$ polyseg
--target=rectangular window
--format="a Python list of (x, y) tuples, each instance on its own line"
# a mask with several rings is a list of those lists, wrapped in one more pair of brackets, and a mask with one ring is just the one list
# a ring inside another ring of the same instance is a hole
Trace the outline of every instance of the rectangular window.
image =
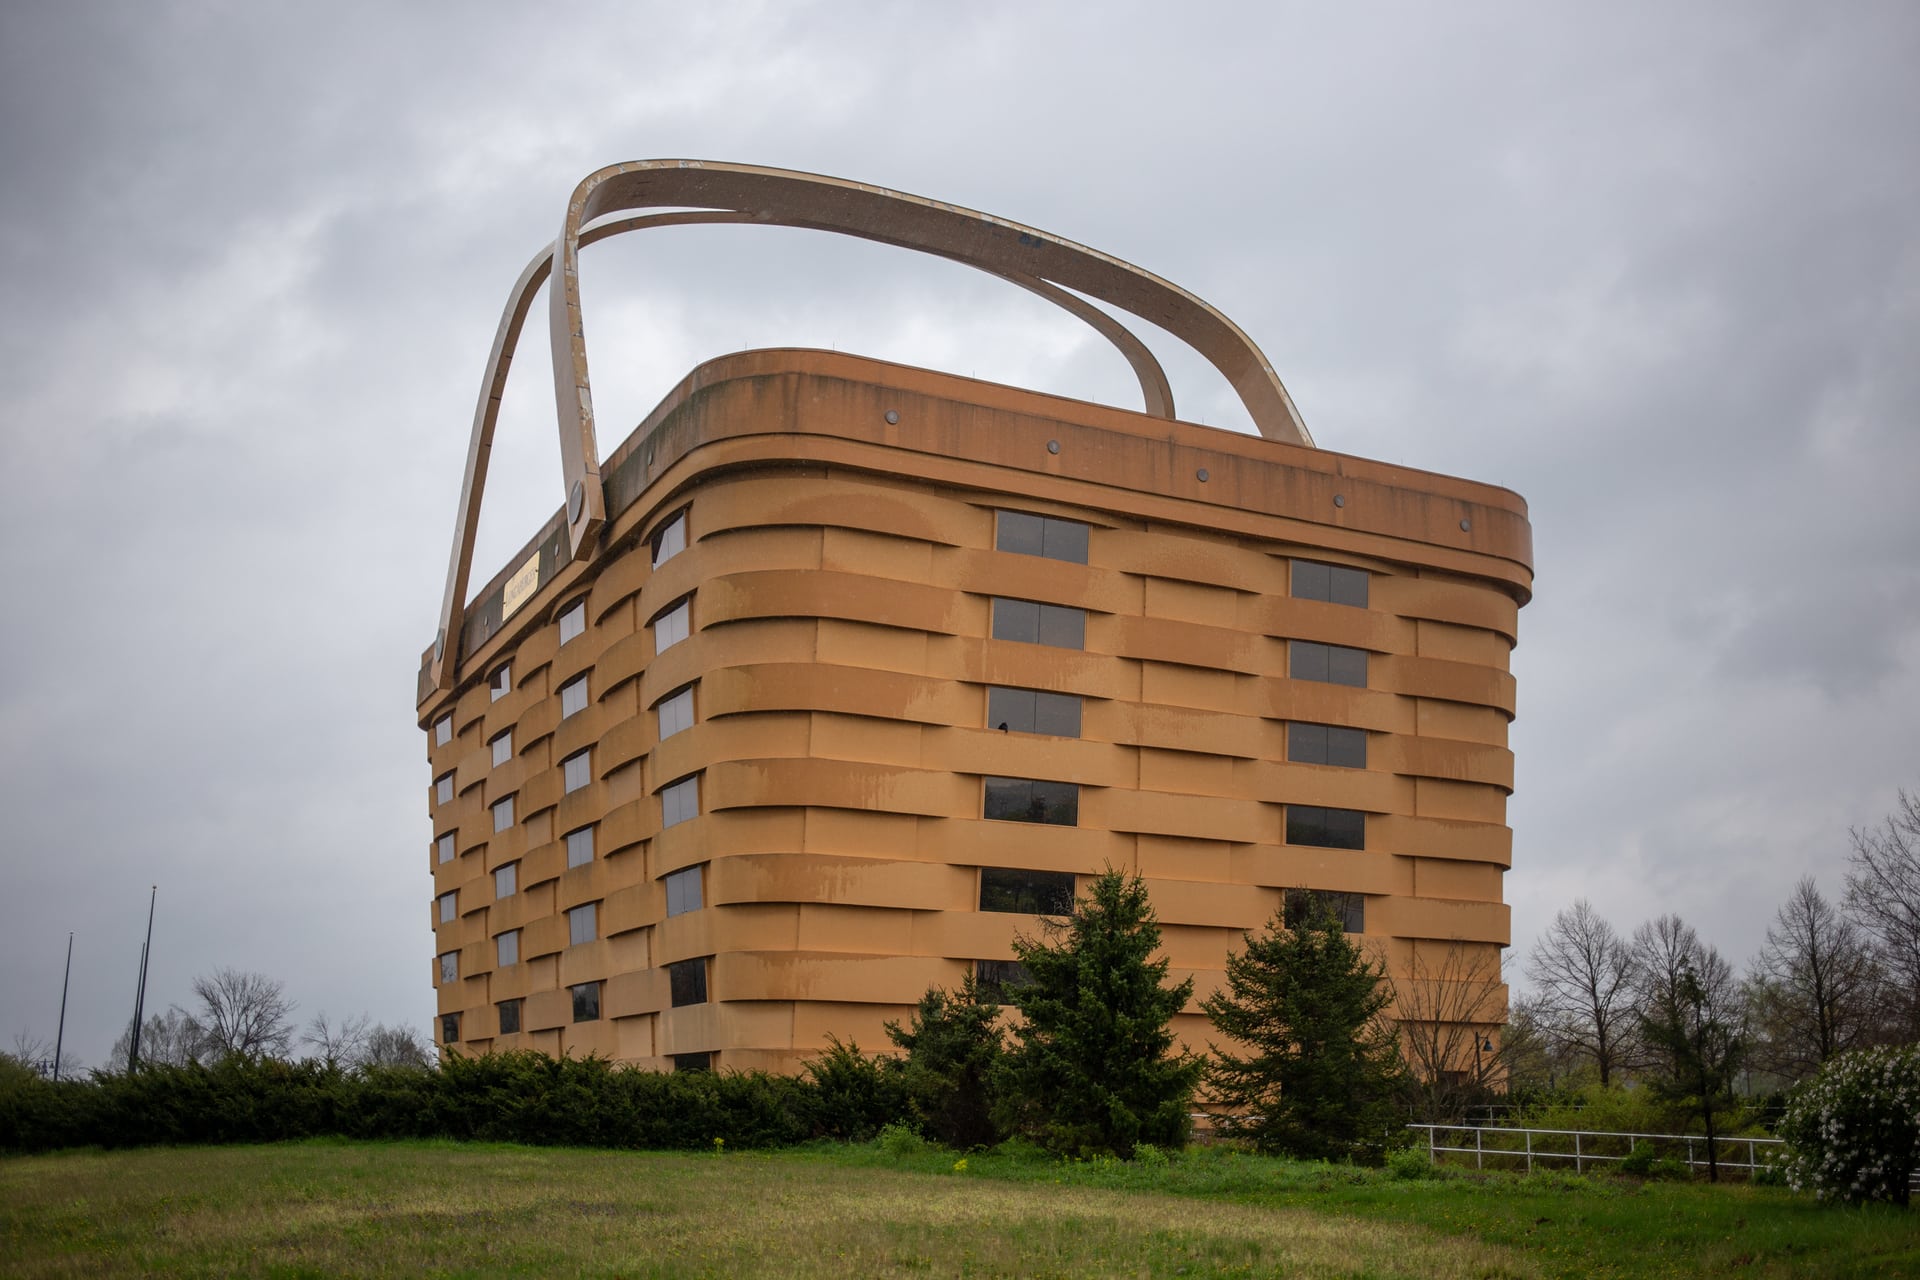
[(1291, 582), (1291, 597), (1366, 608), (1368, 604), (1369, 573), (1365, 570), (1295, 559), (1292, 563)]
[(511, 668), (510, 664), (503, 664), (494, 671), (489, 678), (490, 701), (498, 701), (512, 691)]
[(453, 861), (456, 855), (456, 832), (446, 832), (437, 837), (436, 848), (439, 863), (445, 864)]
[(1084, 649), (1085, 611), (1077, 608), (995, 597), (992, 602), (992, 638), (1074, 649)]
[(597, 939), (597, 904), (589, 903), (570, 909), (567, 913), (569, 925), (570, 945), (579, 945)]
[(445, 745), (452, 740), (452, 721), (450, 715), (439, 718), (433, 725), (434, 740), (436, 745)]
[(572, 868), (587, 864), (594, 859), (594, 827), (587, 826), (568, 833), (565, 838), (567, 858), (567, 867)]
[(653, 625), (656, 655), (672, 645), (688, 638), (690, 631), (690, 611), (691, 597), (682, 600), (655, 618)]
[(563, 645), (584, 633), (586, 622), (586, 602), (584, 598), (574, 602), (561, 613), (558, 620), (559, 642)]
[(585, 710), (588, 704), (588, 676), (582, 674), (562, 687), (560, 691), (562, 718), (567, 718)]
[(521, 1028), (521, 1000), (514, 999), (497, 1003), (499, 1033), (503, 1035), (518, 1033)]
[(671, 784), (661, 791), (662, 813), (662, 828), (670, 827), (698, 816), (699, 812), (698, 775)]
[(1324, 913), (1329, 913), (1340, 922), (1344, 932), (1357, 934), (1365, 932), (1365, 900), (1362, 894), (1298, 889), (1288, 889), (1284, 899), (1284, 923), (1289, 930), (1309, 926)]
[(448, 804), (454, 799), (454, 776), (452, 771), (442, 775), (435, 780), (435, 796), (437, 804)]
[(1071, 873), (988, 867), (981, 870), (980, 889), (980, 910), (1056, 916), (1072, 915), (1075, 891), (1075, 876)]
[(979, 960), (975, 968), (976, 990), (982, 1000), (998, 1003), (1007, 1003), (1009, 990), (1030, 984), (1031, 978), (1025, 966), (1018, 961), (1004, 960)]
[(509, 795), (494, 803), (491, 807), (495, 833), (504, 831), (514, 826), (514, 795)]
[(1366, 651), (1348, 647), (1292, 639), (1290, 643), (1289, 676), (1294, 679), (1327, 682), (1356, 687), (1367, 687), (1368, 655)]
[(572, 1020), (576, 1023), (600, 1020), (600, 982), (592, 982), (570, 986), (572, 1002)]
[(1089, 526), (1083, 523), (1029, 513), (1003, 510), (997, 513), (996, 549), (1083, 564), (1087, 564)]
[(457, 919), (457, 891), (439, 895), (437, 899), (438, 914), (437, 918), (440, 923), (451, 923)]
[(686, 548), (687, 522), (684, 510), (675, 516), (653, 536), (652, 566), (657, 569), (663, 563)]
[(1297, 722), (1290, 722), (1287, 729), (1287, 758), (1290, 762), (1328, 765), (1351, 768), (1366, 768), (1366, 733), (1362, 730), (1346, 727)]
[(989, 819), (1071, 826), (1077, 825), (1078, 785), (1070, 783), (1037, 780), (988, 777), (984, 780), (984, 816)]
[(665, 877), (666, 903), (666, 914), (670, 917), (701, 909), (703, 904), (702, 868), (697, 866), (674, 872)]
[(458, 952), (447, 952), (438, 956), (440, 985), (450, 985), (458, 980)]
[(563, 763), (564, 792), (569, 794), (587, 787), (591, 781), (591, 749), (587, 749), (568, 757)]
[(511, 729), (495, 737), (490, 744), (492, 766), (497, 767), (504, 765), (510, 761), (513, 754)]
[(989, 687), (987, 725), (997, 730), (1078, 738), (1081, 730), (1081, 700), (1079, 696), (1017, 688)]
[(671, 1055), (674, 1072), (707, 1072), (712, 1070), (712, 1052), (690, 1052)]
[(507, 863), (496, 869), (494, 874), (496, 900), (512, 896), (517, 892), (517, 861)]
[(1352, 850), (1364, 849), (1365, 815), (1360, 811), (1289, 804), (1286, 809), (1286, 840), (1288, 844)]
[(505, 967), (517, 964), (519, 960), (519, 952), (520, 930), (516, 929), (496, 935), (496, 962), (498, 967)]
[(707, 962), (705, 958), (697, 958), (668, 965), (671, 999), (671, 1006), (678, 1007), (706, 1003), (708, 998), (707, 983)]
[(693, 687), (689, 685), (661, 700), (657, 705), (658, 725), (658, 737), (662, 741), (692, 726), (694, 719)]
[(460, 1039), (460, 1033), (459, 1029), (460, 1015), (455, 1013), (441, 1015), (441, 1031), (443, 1043), (448, 1044), (458, 1043)]

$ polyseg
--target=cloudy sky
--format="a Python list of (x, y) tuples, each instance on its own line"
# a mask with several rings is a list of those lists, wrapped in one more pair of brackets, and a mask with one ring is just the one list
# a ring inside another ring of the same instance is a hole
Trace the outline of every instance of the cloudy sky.
[[(191, 977), (223, 964), (280, 976), (301, 1010), (426, 1025), (431, 1009), (425, 746), (412, 718), (415, 663), (434, 626), (474, 393), (504, 295), (583, 175), (613, 160), (678, 156), (747, 161), (851, 177), (1003, 214), (1127, 258), (1213, 301), (1263, 345), (1323, 447), (1509, 485), (1532, 503), (1538, 598), (1522, 613), (1510, 899), (1519, 954), (1557, 910), (1583, 894), (1623, 929), (1672, 909), (1742, 963), (1799, 875), (1839, 893), (1850, 826), (1876, 821), (1920, 771), (1920, 11), (1909, 5), (1252, 5), (456, 4), (71, 3), (0, 7), (0, 544), (8, 577), (0, 649), (0, 1038), (53, 1035), (67, 932), (76, 934), (68, 1047), (97, 1065), (130, 1009), (149, 884), (160, 885), (149, 1006), (187, 1001)], [(584, 285), (603, 445), (612, 445), (696, 361), (740, 346), (823, 345), (1131, 406), (1137, 392), (1115, 353), (1028, 295), (936, 260), (804, 232), (718, 227), (633, 235), (589, 250)], [(543, 342), (529, 342), (509, 393), (478, 559), (483, 578), (561, 501)], [(1245, 427), (1224, 382), (1160, 341), (1184, 417)]]

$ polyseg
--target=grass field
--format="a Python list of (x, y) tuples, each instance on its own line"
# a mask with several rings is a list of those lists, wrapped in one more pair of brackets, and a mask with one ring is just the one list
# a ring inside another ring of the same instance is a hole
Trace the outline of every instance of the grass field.
[(1408, 1181), (1377, 1173), (1201, 1150), (1160, 1166), (1061, 1163), (1031, 1154), (975, 1154), (956, 1170), (957, 1156), (933, 1150), (825, 1147), (768, 1154), (683, 1155), (453, 1144), (312, 1142), (276, 1146), (74, 1153), (0, 1160), (0, 1274), (26, 1276), (170, 1275), (859, 1276), (1841, 1276), (1920, 1275), (1920, 1212), (1836, 1210), (1775, 1189), (1503, 1175)]

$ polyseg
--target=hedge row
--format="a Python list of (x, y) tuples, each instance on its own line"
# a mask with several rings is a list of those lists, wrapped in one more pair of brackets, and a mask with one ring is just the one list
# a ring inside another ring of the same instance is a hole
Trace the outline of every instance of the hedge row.
[(841, 1048), (796, 1078), (758, 1073), (659, 1073), (619, 1066), (600, 1059), (555, 1059), (529, 1051), (453, 1059), (438, 1068), (343, 1068), (314, 1061), (232, 1058), (210, 1066), (146, 1066), (133, 1073), (99, 1074), (86, 1081), (47, 1082), (23, 1070), (0, 1071), (0, 1151), (31, 1152), (63, 1148), (265, 1142), (324, 1136), (359, 1138), (440, 1138), (666, 1150), (781, 1146), (824, 1136), (860, 1140), (907, 1116), (897, 1071)]

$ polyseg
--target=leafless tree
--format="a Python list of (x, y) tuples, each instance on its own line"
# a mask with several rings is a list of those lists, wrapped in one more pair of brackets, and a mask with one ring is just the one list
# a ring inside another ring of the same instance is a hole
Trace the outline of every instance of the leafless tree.
[[(15, 1034), (12, 1050), (0, 1055), (43, 1077), (51, 1077), (54, 1073), (55, 1042), (51, 1040), (21, 1032)], [(78, 1079), (84, 1070), (84, 1065), (75, 1055), (63, 1049), (60, 1054), (60, 1079)]]
[(1404, 1055), (1415, 1087), (1414, 1106), (1430, 1121), (1462, 1119), (1468, 1106), (1489, 1096), (1506, 1078), (1506, 1048), (1493, 1038), (1507, 1018), (1507, 994), (1498, 946), (1455, 939), (1447, 942), (1418, 940), (1405, 972), (1394, 980), (1394, 1000), (1390, 1010), (1401, 1031)]
[(1676, 915), (1667, 914), (1642, 924), (1635, 930), (1630, 955), (1630, 987), (1636, 1021), (1643, 1021), (1650, 1011), (1664, 1004), (1670, 1006), (1676, 1000), (1683, 974), (1700, 953), (1701, 945), (1696, 931)]
[(425, 1039), (417, 1032), (404, 1027), (376, 1024), (366, 1035), (362, 1065), (373, 1067), (393, 1067), (397, 1066), (428, 1067), (435, 1061), (430, 1041)]
[(366, 1014), (345, 1018), (336, 1025), (330, 1023), (323, 1010), (311, 1020), (302, 1036), (303, 1043), (313, 1047), (320, 1058), (329, 1063), (344, 1067), (357, 1066), (364, 1060), (369, 1029), (369, 1020)]
[(1757, 1065), (1794, 1082), (1809, 1076), (1831, 1056), (1867, 1043), (1875, 1011), (1876, 970), (1863, 931), (1825, 899), (1810, 876), (1800, 879), (1767, 933), (1767, 942), (1750, 966), (1747, 989), (1756, 1038), (1755, 1055)]
[(1886, 987), (1886, 1035), (1897, 1042), (1920, 1043), (1920, 794), (1901, 790), (1898, 807), (1879, 828), (1853, 829), (1846, 907), (1871, 938), (1873, 953)]
[(1583, 898), (1558, 914), (1533, 948), (1526, 970), (1537, 997), (1529, 1007), (1541, 1032), (1571, 1056), (1593, 1062), (1602, 1085), (1610, 1084), (1616, 1071), (1630, 1064), (1635, 1043), (1631, 954), (1625, 940)]
[(1718, 1119), (1734, 1105), (1733, 1082), (1742, 1065), (1748, 1042), (1746, 1004), (1732, 969), (1715, 948), (1700, 943), (1693, 930), (1669, 915), (1654, 922), (1648, 933), (1649, 949), (1661, 966), (1650, 970), (1646, 1004), (1639, 1009), (1640, 1031), (1660, 1072), (1650, 1083), (1655, 1092), (1684, 1114), (1697, 1114), (1703, 1118), (1710, 1179), (1718, 1181), (1716, 1142)]
[[(202, 1060), (206, 1052), (204, 1032), (193, 1018), (174, 1005), (162, 1014), (150, 1014), (144, 1022), (141, 1035), (141, 1062), (178, 1067)], [(113, 1046), (109, 1059), (112, 1070), (124, 1070), (128, 1066), (132, 1025), (130, 1021)]]
[(217, 1058), (234, 1054), (249, 1056), (283, 1056), (288, 1052), (295, 1032), (289, 1020), (295, 1006), (285, 997), (282, 984), (261, 974), (222, 968), (212, 975), (197, 977), (191, 986), (201, 1005), (193, 1017), (205, 1036), (207, 1051)]

